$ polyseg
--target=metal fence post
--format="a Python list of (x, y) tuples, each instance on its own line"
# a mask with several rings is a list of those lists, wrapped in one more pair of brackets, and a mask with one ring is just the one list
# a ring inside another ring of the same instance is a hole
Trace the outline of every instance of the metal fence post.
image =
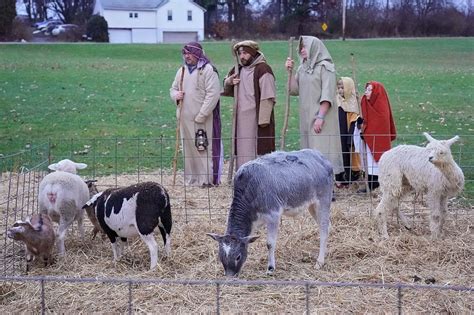
[(401, 290), (402, 290), (400, 285), (399, 284), (397, 289), (398, 303), (398, 314), (401, 315), (402, 313), (402, 294)]
[(220, 313), (220, 291), (221, 291), (220, 287), (220, 283), (216, 283), (216, 311), (217, 315), (221, 314)]
[(43, 277), (40, 281), (41, 291), (41, 314), (45, 315), (45, 294), (44, 283), (44, 279)]
[(307, 283), (305, 284), (306, 306), (306, 314), (310, 315), (309, 306), (309, 290), (310, 288), (309, 283)]
[(128, 281), (128, 314), (132, 315), (132, 281)]

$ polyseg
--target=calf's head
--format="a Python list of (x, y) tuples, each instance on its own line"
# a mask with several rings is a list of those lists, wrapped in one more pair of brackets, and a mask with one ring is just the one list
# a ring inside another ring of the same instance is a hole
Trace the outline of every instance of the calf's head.
[(225, 273), (225, 276), (236, 276), (240, 273), (241, 269), (247, 258), (248, 244), (253, 242), (259, 237), (257, 236), (237, 237), (229, 235), (222, 236), (217, 234), (211, 233), (206, 234), (215, 240), (219, 243), (219, 258), (223, 265)]

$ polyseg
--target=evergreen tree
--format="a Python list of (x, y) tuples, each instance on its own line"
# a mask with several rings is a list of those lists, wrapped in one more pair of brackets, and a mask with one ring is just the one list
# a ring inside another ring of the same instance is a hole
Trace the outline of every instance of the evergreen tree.
[(16, 16), (16, 0), (0, 0), (0, 38), (6, 39), (10, 37), (12, 32), (12, 25), (14, 20)]

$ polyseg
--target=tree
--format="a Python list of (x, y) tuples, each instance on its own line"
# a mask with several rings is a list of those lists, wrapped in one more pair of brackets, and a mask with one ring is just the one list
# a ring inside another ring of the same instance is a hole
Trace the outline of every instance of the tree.
[(108, 24), (104, 17), (98, 15), (94, 15), (88, 20), (87, 25), (87, 35), (92, 38), (93, 41), (100, 42), (109, 42), (108, 29)]
[(0, 38), (6, 38), (10, 37), (12, 30), (12, 25), (14, 20), (16, 16), (16, 1), (14, 0), (0, 0)]
[(56, 12), (60, 16), (64, 23), (68, 23), (83, 24), (91, 17), (93, 9), (94, 0), (51, 0), (51, 6), (52, 10)]

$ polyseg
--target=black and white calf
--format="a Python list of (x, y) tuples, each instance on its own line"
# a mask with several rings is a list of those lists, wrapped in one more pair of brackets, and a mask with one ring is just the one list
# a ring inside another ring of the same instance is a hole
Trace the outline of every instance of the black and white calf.
[(320, 247), (316, 267), (320, 268), (324, 263), (330, 226), (330, 206), (332, 198), (333, 184), (333, 172), (331, 163), (319, 152), (315, 150), (306, 149), (301, 151), (287, 152), (276, 152), (268, 154), (242, 165), (235, 176), (233, 199), (227, 221), (227, 229), (225, 235), (219, 235), (212, 233), (207, 234), (219, 242), (219, 257), (224, 267), (226, 276), (237, 276), (246, 260), (248, 244), (256, 240), (258, 236), (253, 236), (253, 232), (262, 224), (266, 224), (267, 231), (268, 264), (267, 273), (272, 274), (275, 269), (275, 250), (281, 214), (292, 216), (307, 208), (315, 220), (319, 221), (320, 233)]
[(145, 182), (122, 188), (114, 188), (108, 189), (95, 195), (82, 208), (93, 207), (96, 216), (100, 225), (111, 241), (115, 262), (119, 259), (122, 253), (123, 249), (128, 237), (139, 235), (149, 248), (151, 261), (150, 265), (150, 269), (156, 268), (158, 257), (158, 247), (153, 233), (155, 228), (158, 226), (164, 242), (166, 255), (170, 255), (170, 235), (172, 224), (172, 220), (169, 196), (164, 187), (157, 183), (151, 182)]

